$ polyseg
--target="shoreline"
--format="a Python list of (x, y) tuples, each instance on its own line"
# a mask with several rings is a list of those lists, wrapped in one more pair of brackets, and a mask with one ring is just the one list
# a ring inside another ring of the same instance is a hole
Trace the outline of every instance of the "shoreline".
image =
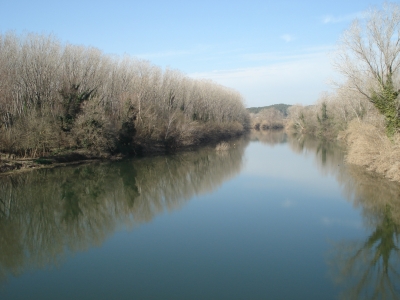
[[(84, 164), (98, 161), (107, 160), (119, 160), (116, 158), (94, 157), (82, 156), (78, 159), (71, 159), (63, 161), (58, 160), (59, 157), (55, 156), (49, 156), (45, 157), (38, 158), (8, 159), (0, 159), (0, 178), (4, 176), (40, 169), (49, 169), (67, 166)], [(79, 153), (73, 152), (71, 153), (73, 156)]]
[(119, 161), (124, 159), (157, 156), (162, 156), (171, 155), (186, 151), (194, 151), (201, 148), (209, 147), (214, 148), (221, 142), (229, 142), (248, 136), (250, 131), (249, 132), (245, 131), (242, 134), (219, 140), (210, 141), (206, 143), (181, 147), (177, 148), (172, 151), (164, 148), (156, 148), (148, 149), (144, 152), (133, 154), (126, 154), (118, 153), (114, 154), (106, 153), (101, 153), (95, 154), (89, 150), (81, 149), (73, 151), (67, 149), (59, 154), (33, 158), (9, 158), (11, 155), (4, 153), (0, 153), (0, 178), (4, 176), (40, 169), (49, 169), (82, 164), (105, 161)]

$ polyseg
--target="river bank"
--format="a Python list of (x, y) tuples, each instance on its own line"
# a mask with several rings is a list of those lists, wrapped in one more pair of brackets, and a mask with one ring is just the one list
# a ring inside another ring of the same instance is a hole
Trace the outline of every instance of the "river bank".
[[(306, 107), (294, 106), (289, 115), (286, 130), (290, 134), (309, 135), (319, 139), (331, 141), (339, 141), (345, 145), (346, 151), (346, 163), (357, 165), (363, 167), (369, 171), (378, 173), (390, 180), (400, 182), (400, 133), (397, 132), (390, 136), (387, 135), (387, 125), (384, 118), (373, 106), (369, 106), (362, 118), (348, 118), (347, 122), (338, 122), (342, 120), (338, 116), (334, 114), (336, 102), (332, 101), (325, 105), (316, 105), (312, 107)], [(318, 122), (318, 118), (321, 110), (328, 111), (325, 122)]]
[(32, 170), (34, 169), (51, 168), (87, 163), (99, 160), (118, 160), (124, 158), (121, 156), (92, 156), (88, 153), (80, 152), (71, 152), (60, 155), (48, 156), (37, 158), (16, 158), (7, 154), (0, 153), (0, 176), (18, 172), (22, 172)]
[(63, 167), (71, 165), (76, 165), (89, 163), (97, 161), (117, 161), (128, 158), (139, 157), (164, 156), (171, 155), (186, 151), (194, 151), (203, 148), (208, 148), (219, 149), (217, 146), (223, 144), (228, 149), (237, 142), (238, 139), (249, 137), (249, 131), (242, 132), (244, 133), (230, 136), (226, 136), (222, 139), (218, 139), (210, 140), (201, 144), (192, 145), (175, 149), (172, 151), (163, 147), (154, 147), (151, 149), (147, 148), (147, 152), (143, 152), (132, 154), (115, 153), (113, 154), (104, 152), (96, 153), (86, 149), (72, 150), (66, 150), (40, 157), (17, 157), (13, 154), (0, 153), (0, 176), (7, 175), (19, 172), (24, 172), (36, 169), (53, 168)]

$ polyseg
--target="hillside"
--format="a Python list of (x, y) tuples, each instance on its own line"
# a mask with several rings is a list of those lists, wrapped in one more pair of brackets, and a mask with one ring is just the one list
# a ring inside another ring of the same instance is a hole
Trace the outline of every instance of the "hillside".
[(251, 107), (246, 109), (250, 112), (248, 113), (257, 113), (264, 109), (274, 108), (282, 112), (285, 117), (288, 115), (288, 109), (291, 105), (284, 104), (280, 103), (282, 104), (277, 104), (261, 107)]

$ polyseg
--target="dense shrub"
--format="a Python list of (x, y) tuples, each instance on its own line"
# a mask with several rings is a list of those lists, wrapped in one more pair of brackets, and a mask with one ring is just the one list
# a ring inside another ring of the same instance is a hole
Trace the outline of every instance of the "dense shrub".
[(156, 67), (148, 62), (128, 57), (116, 57), (103, 54), (99, 49), (60, 43), (54, 36), (30, 34), (19, 36), (12, 33), (0, 34), (0, 151), (20, 155), (39, 156), (57, 149), (76, 148), (84, 148), (94, 153), (111, 152), (135, 153), (139, 148), (144, 151), (161, 150), (173, 150), (177, 148), (242, 133), (249, 127), (249, 117), (239, 93), (210, 81), (192, 79), (178, 71)]
[(365, 166), (370, 170), (377, 172), (392, 180), (400, 181), (400, 135), (396, 134), (390, 139), (386, 134), (385, 122), (383, 117), (379, 118), (376, 118), (375, 121), (370, 120), (366, 121), (366, 120), (361, 121), (355, 120), (351, 122), (348, 128), (345, 132), (348, 145), (347, 161), (353, 164)]
[(284, 129), (284, 116), (282, 112), (274, 108), (268, 108), (262, 110), (256, 114), (252, 114), (251, 117), (252, 128), (256, 130)]

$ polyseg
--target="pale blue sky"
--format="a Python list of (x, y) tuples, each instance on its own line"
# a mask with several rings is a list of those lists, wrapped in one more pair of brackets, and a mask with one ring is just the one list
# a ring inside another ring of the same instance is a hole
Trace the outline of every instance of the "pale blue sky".
[(329, 89), (328, 81), (337, 77), (330, 63), (333, 49), (340, 35), (360, 13), (372, 6), (382, 7), (383, 1), (354, 0), (318, 1), (258, 1), (254, 0), (240, 1), (177, 1), (173, 0), (165, 1), (156, 0), (138, 1), (115, 0), (111, 1), (21, 1), (0, 0), (0, 32), (12, 30), (18, 33), (31, 32), (53, 34), (63, 42), (97, 47), (106, 53), (120, 55), (127, 54), (149, 60), (156, 65), (180, 70), (191, 77), (208, 78), (237, 90), (244, 96), (247, 106), (262, 106), (278, 103), (292, 104), (297, 103), (310, 104), (316, 101), (323, 91)]

